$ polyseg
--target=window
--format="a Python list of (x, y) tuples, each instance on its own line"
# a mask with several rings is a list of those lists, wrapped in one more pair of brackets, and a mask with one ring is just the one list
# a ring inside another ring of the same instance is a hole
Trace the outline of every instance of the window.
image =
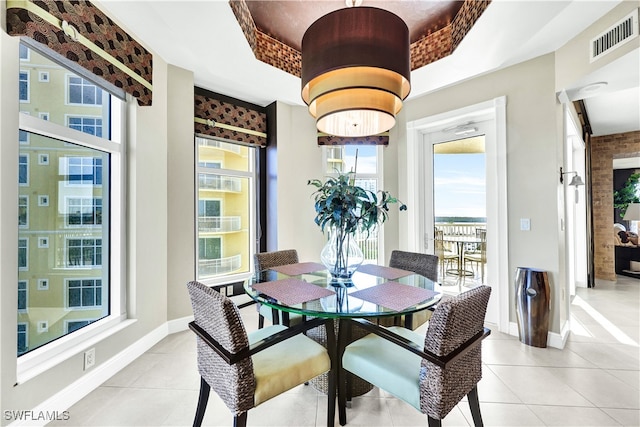
[(28, 240), (25, 238), (18, 238), (18, 266), (19, 270), (28, 270)]
[(29, 133), (23, 130), (19, 130), (19, 143), (22, 144), (29, 144)]
[(28, 323), (18, 323), (17, 328), (17, 354), (20, 355), (25, 353), (28, 351), (27, 342), (28, 344), (27, 333), (27, 329)]
[(102, 138), (102, 119), (94, 117), (68, 117), (68, 127), (88, 134), (97, 136)]
[(22, 311), (23, 312), (27, 310), (27, 305), (28, 295), (27, 296), (28, 289), (27, 291), (28, 287), (27, 284), (29, 283), (25, 280), (22, 280), (18, 281), (18, 311)]
[(19, 227), (24, 228), (28, 228), (28, 216), (29, 212), (28, 203), (28, 196), (21, 195), (18, 199), (18, 223)]
[[(111, 221), (113, 217), (124, 218), (123, 196), (124, 186), (123, 178), (125, 146), (123, 142), (125, 111), (125, 103), (91, 81), (76, 75), (37, 51), (26, 48), (28, 63), (22, 62), (23, 69), (35, 65), (48, 74), (48, 84), (31, 84), (30, 103), (19, 103), (20, 143), (27, 140), (29, 145), (19, 145), (19, 179), (18, 280), (38, 280), (26, 302), (26, 311), (18, 313), (18, 322), (27, 325), (19, 334), (18, 355), (30, 352), (30, 356), (18, 361), (18, 372), (51, 360), (48, 344), (69, 333), (74, 335), (63, 342), (63, 346), (79, 345), (86, 338), (87, 324), (95, 324), (90, 333), (102, 332), (120, 322), (126, 312), (123, 295), (127, 292), (121, 280), (125, 256), (121, 221)], [(56, 88), (62, 88), (58, 97), (48, 93)], [(77, 132), (69, 128), (70, 120), (74, 126), (84, 132)], [(41, 120), (44, 111), (50, 121)], [(82, 310), (82, 318), (78, 318), (78, 310)]]
[(47, 279), (38, 279), (37, 289), (40, 290), (49, 290), (49, 280)]
[(95, 105), (102, 105), (102, 89), (85, 79), (77, 76), (68, 76), (68, 99), (70, 104)]
[(68, 249), (68, 267), (85, 267), (102, 266), (102, 239), (68, 239), (67, 247)]
[(38, 116), (43, 120), (49, 121), (49, 113), (47, 112), (39, 112)]
[(69, 308), (93, 308), (102, 304), (102, 281), (99, 279), (74, 279), (68, 280), (67, 303)]
[(197, 181), (198, 185), (197, 198), (197, 251), (198, 257), (197, 274), (198, 280), (211, 284), (240, 279), (249, 275), (252, 268), (255, 237), (254, 225), (255, 175), (255, 148), (228, 143), (221, 140), (197, 136), (195, 140), (196, 144)]
[[(332, 175), (352, 171), (356, 171), (356, 185), (362, 187), (375, 193), (379, 188), (381, 169), (379, 159), (380, 147), (372, 145), (360, 145), (356, 146), (349, 145), (345, 146), (335, 146), (325, 147), (325, 155), (326, 161), (325, 165), (327, 174)], [(378, 237), (378, 231), (376, 227), (369, 234), (365, 233), (356, 233), (356, 238), (361, 249), (365, 257), (365, 263), (378, 263), (382, 261), (381, 241)]]
[(49, 81), (49, 72), (45, 71), (39, 71), (39, 82), (48, 83)]
[(29, 169), (29, 158), (27, 154), (19, 154), (19, 185), (28, 185)]
[(102, 200), (99, 198), (69, 198), (67, 201), (67, 225), (71, 226), (84, 225), (102, 225)]
[(28, 49), (26, 45), (21, 44), (19, 47), (19, 59), (22, 60), (29, 60), (30, 56), (30, 49)]
[(68, 184), (77, 185), (98, 185), (102, 184), (102, 158), (82, 157), (66, 157), (68, 158), (61, 159), (64, 164), (66, 160), (67, 168), (67, 180)]
[(83, 320), (79, 321), (67, 321), (66, 324), (67, 333), (70, 333), (88, 325), (91, 322), (88, 320)]
[(20, 71), (19, 78), (19, 102), (29, 102), (30, 98), (30, 94), (29, 73), (28, 71)]

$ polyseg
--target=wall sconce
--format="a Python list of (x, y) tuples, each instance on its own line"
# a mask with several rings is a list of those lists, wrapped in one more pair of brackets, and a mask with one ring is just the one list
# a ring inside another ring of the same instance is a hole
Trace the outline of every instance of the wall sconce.
[(568, 185), (570, 186), (574, 186), (575, 190), (575, 202), (577, 205), (579, 198), (579, 194), (578, 187), (584, 185), (584, 183), (581, 178), (576, 171), (564, 172), (562, 167), (560, 167), (560, 183), (564, 183), (564, 179), (563, 175), (568, 174), (574, 174), (571, 180)]
[(564, 172), (562, 167), (560, 167), (560, 183), (563, 183), (564, 181), (563, 175), (566, 174), (574, 174), (574, 175), (568, 185), (570, 186), (574, 186), (576, 187), (584, 185), (584, 183), (581, 178), (576, 171)]

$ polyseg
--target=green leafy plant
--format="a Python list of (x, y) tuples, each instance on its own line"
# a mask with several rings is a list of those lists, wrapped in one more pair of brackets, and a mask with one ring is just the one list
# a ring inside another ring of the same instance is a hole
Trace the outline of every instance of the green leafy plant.
[(640, 198), (638, 194), (640, 177), (640, 173), (633, 173), (627, 180), (624, 187), (619, 190), (614, 192), (614, 208), (618, 208), (623, 218), (627, 208), (630, 203), (640, 203)]
[(309, 180), (308, 184), (318, 188), (314, 193), (316, 214), (315, 223), (320, 226), (323, 232), (327, 226), (340, 230), (346, 234), (362, 231), (370, 232), (374, 227), (385, 222), (388, 217), (389, 204), (400, 203), (399, 210), (403, 211), (407, 209), (406, 205), (400, 202), (387, 191), (381, 190), (376, 193), (355, 185), (355, 172), (349, 172), (344, 174), (340, 174), (336, 177), (329, 177), (323, 182), (317, 179)]
[(324, 231), (328, 227), (334, 235), (336, 262), (332, 267), (332, 274), (339, 277), (350, 277), (348, 272), (349, 258), (345, 243), (349, 243), (349, 239), (355, 232), (360, 231), (370, 233), (376, 226), (385, 222), (388, 217), (389, 205), (399, 203), (401, 212), (407, 209), (406, 205), (400, 202), (388, 192), (383, 190), (374, 192), (355, 185), (355, 172), (350, 172), (334, 177), (329, 177), (323, 182), (317, 179), (308, 180), (308, 184), (317, 188), (314, 193), (316, 217), (314, 222)]

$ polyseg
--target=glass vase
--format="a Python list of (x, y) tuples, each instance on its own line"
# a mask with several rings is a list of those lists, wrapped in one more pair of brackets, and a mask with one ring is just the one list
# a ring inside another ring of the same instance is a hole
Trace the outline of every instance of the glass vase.
[(321, 261), (330, 272), (333, 277), (337, 279), (349, 279), (361, 264), (364, 260), (364, 255), (352, 233), (346, 233), (342, 230), (334, 227), (330, 232), (330, 236), (321, 253)]

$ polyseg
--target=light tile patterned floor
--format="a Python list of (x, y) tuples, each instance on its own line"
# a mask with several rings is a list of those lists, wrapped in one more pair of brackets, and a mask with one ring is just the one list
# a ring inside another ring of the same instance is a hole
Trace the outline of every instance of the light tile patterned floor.
[[(640, 280), (621, 277), (617, 283), (598, 282), (596, 289), (579, 289), (572, 305), (572, 333), (564, 350), (535, 348), (521, 344), (517, 338), (494, 332), (483, 344), (483, 378), (478, 387), (485, 426), (640, 426)], [(195, 337), (189, 330), (169, 336), (100, 387), (69, 409), (71, 420), (52, 425), (77, 426), (191, 426), (197, 402), (199, 381), (196, 365)], [(248, 426), (325, 426), (326, 397), (309, 386), (301, 386), (250, 411), (248, 415)], [(348, 414), (348, 426), (426, 426), (426, 418), (411, 407), (375, 388), (366, 395), (354, 399)], [(205, 418), (206, 426), (232, 426), (232, 417), (223, 403), (212, 393)], [(458, 405), (443, 421), (444, 426), (471, 426), (471, 416), (466, 401)], [(257, 328), (257, 316), (254, 306), (241, 310), (248, 329)]]

